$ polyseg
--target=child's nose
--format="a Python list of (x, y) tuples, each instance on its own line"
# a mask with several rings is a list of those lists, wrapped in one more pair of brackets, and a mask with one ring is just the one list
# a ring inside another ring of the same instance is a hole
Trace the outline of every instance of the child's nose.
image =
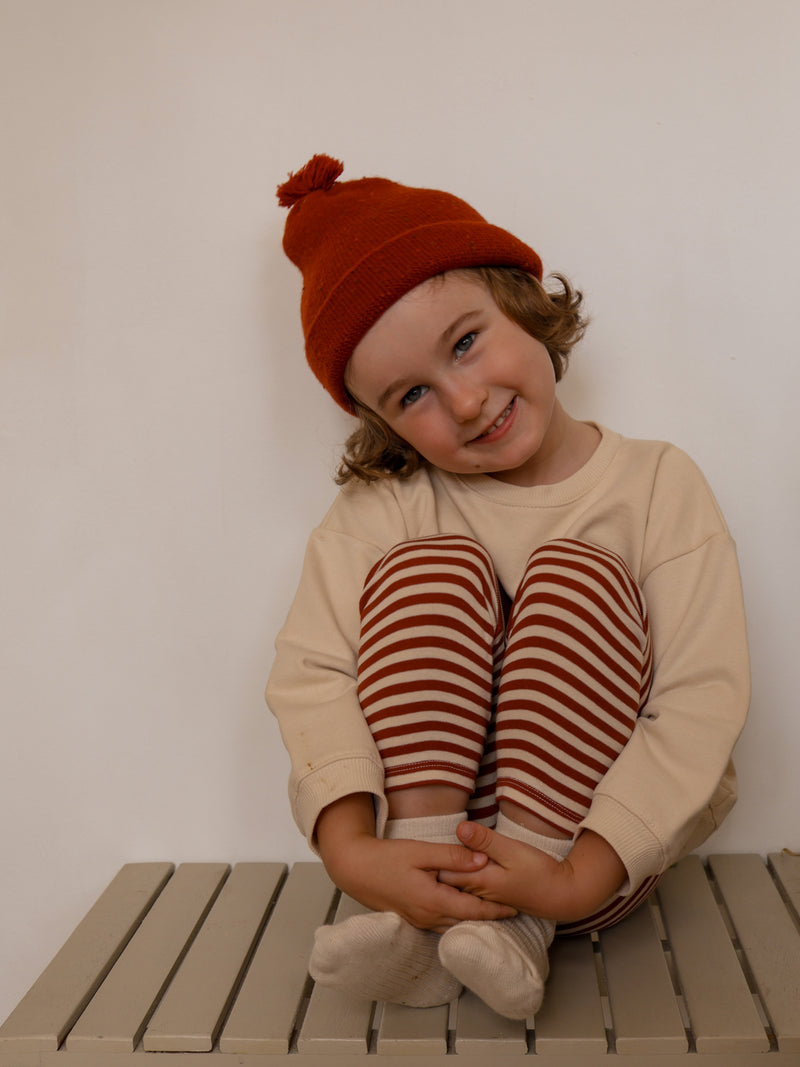
[(460, 422), (468, 422), (478, 417), (488, 397), (488, 392), (484, 386), (466, 378), (462, 378), (451, 384), (449, 391), (449, 405), (454, 418)]

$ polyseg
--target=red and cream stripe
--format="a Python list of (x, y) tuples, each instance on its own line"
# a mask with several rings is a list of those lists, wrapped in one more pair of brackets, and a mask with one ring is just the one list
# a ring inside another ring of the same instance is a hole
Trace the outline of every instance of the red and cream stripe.
[(470, 538), (442, 535), (401, 544), (389, 552), (368, 575), (360, 605), (362, 621), (358, 665), (358, 696), (385, 767), (387, 792), (424, 784), (449, 784), (472, 794), (487, 741), (487, 731), (492, 712), (495, 672), (502, 656), (503, 626), (499, 591), (490, 555)]
[[(469, 818), (492, 824), (499, 799), (509, 799), (570, 837), (587, 812), (598, 784), (626, 745), (649, 693), (653, 666), (648, 620), (641, 591), (621, 558), (605, 549), (572, 539), (547, 542), (531, 554), (504, 629), (501, 594), (489, 554), (468, 537), (440, 535), (397, 545), (368, 574), (360, 604), (362, 622), (358, 666), (358, 696), (385, 767), (387, 791), (438, 784), (454, 785), (468, 794)], [(569, 933), (610, 926), (637, 907), (659, 880), (652, 877), (627, 897), (614, 899), (596, 915), (558, 930)]]
[(531, 555), (509, 618), (507, 645), (497, 703), (498, 797), (513, 801), (570, 836), (587, 812), (598, 784), (627, 743), (649, 690), (652, 662), (647, 616), (640, 590), (621, 558), (604, 549), (573, 540), (550, 541)]

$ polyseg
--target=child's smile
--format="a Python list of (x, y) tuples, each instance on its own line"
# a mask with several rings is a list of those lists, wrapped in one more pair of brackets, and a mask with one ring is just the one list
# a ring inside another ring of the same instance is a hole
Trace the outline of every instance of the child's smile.
[(503, 314), (482, 282), (463, 273), (454, 272), (423, 282), (391, 306), (371, 328), (353, 352), (346, 370), (347, 388), (432, 464), (452, 473), (487, 473), (505, 481), (531, 485), (561, 480), (582, 465), (597, 445), (595, 429), (571, 419), (563, 410), (555, 395), (555, 373), (546, 347)]
[(516, 397), (501, 414), (499, 418), (485, 431), (474, 440), (489, 443), (500, 439), (508, 430), (513, 423), (512, 415), (516, 415)]

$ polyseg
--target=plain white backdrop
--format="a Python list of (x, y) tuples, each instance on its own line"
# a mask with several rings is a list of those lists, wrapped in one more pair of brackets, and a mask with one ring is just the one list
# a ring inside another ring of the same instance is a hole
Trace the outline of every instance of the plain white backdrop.
[(2, 736), (0, 755), (0, 1018), (4, 1018), (122, 863), (132, 860), (309, 859), (285, 800), (288, 762), (262, 696), (276, 634), (292, 597), (307, 535), (335, 494), (331, 473), (348, 424), (305, 367), (298, 313), (299, 275), (280, 250), (284, 214), (273, 197), (276, 185), (318, 151), (343, 159), (346, 179), (375, 174), (453, 191), (536, 247), (549, 270), (565, 271), (585, 292), (594, 321), (561, 388), (566, 409), (631, 435), (671, 439), (695, 457), (713, 485), (739, 546), (749, 617), (754, 679), (751, 718), (737, 749), (741, 802), (708, 848), (734, 851), (800, 848), (800, 729), (794, 673), (798, 644), (800, 507), (797, 309), (800, 198), (797, 193), (800, 5), (791, 0), (171, 0), (0, 0), (0, 680)]

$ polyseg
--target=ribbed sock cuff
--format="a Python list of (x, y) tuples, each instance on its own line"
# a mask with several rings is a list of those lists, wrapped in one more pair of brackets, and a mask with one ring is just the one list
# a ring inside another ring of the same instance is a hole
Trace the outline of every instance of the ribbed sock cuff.
[(437, 843), (457, 843), (456, 829), (460, 823), (466, 819), (466, 811), (449, 815), (438, 815), (389, 820), (386, 825), (384, 836), (387, 839), (404, 839)]
[(537, 833), (515, 822), (500, 812), (497, 818), (496, 831), (506, 836), (530, 845), (544, 852), (553, 858), (560, 860), (564, 859), (572, 849), (573, 843), (572, 839), (563, 839), (551, 837)]

